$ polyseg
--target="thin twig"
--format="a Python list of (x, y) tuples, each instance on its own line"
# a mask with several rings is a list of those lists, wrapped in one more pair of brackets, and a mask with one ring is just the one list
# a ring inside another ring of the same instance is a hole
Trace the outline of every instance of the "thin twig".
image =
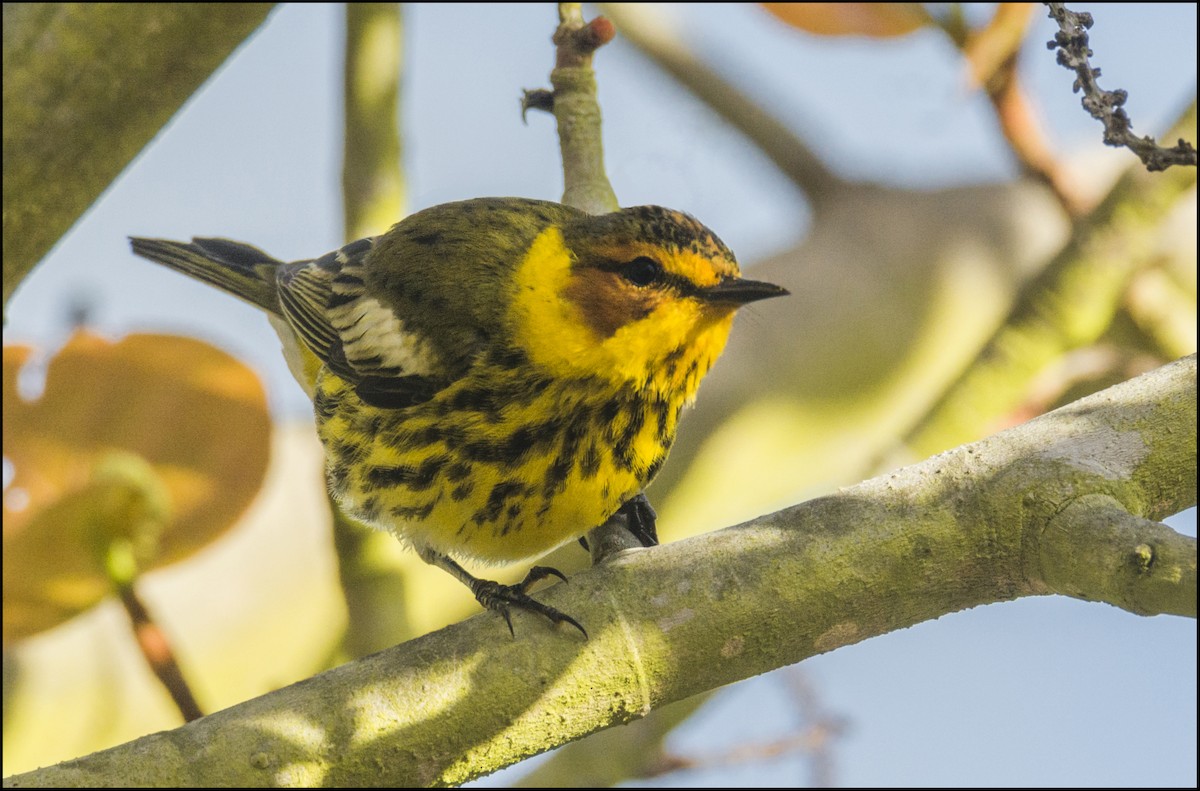
[(1091, 207), (1064, 169), (1053, 150), (1033, 104), (1020, 78), (1017, 65), (1033, 9), (1023, 4), (1000, 4), (989, 24), (977, 30), (967, 25), (958, 6), (952, 4), (944, 14), (930, 14), (930, 21), (946, 34), (970, 65), (973, 79), (986, 94), (992, 104), (999, 127), (1018, 162), (1027, 174), (1046, 185), (1070, 217), (1079, 218)]
[[(601, 135), (601, 116), (592, 61), (594, 52), (615, 37), (615, 28), (606, 18), (597, 17), (585, 23), (578, 3), (559, 3), (560, 24), (552, 37), (556, 48), (556, 64), (550, 75), (553, 88), (552, 102), (534, 102), (527, 91), (523, 108), (542, 108), (548, 103), (557, 119), (564, 174), (563, 203), (590, 213), (601, 214), (616, 210), (620, 206), (605, 173)], [(534, 97), (546, 98), (541, 93), (533, 93)]]
[(827, 167), (819, 155), (777, 115), (722, 76), (700, 57), (668, 18), (661, 18), (652, 6), (627, 3), (605, 3), (600, 7), (616, 24), (623, 37), (759, 148), (805, 196), (817, 212), (843, 185), (842, 179)]
[(1151, 136), (1139, 137), (1132, 133), (1132, 123), (1123, 108), (1129, 94), (1123, 90), (1106, 91), (1100, 88), (1097, 81), (1101, 74), (1100, 69), (1091, 67), (1088, 59), (1093, 53), (1089, 46), (1087, 31), (1093, 24), (1093, 17), (1087, 12), (1071, 12), (1064, 4), (1046, 2), (1050, 15), (1058, 24), (1060, 29), (1053, 40), (1047, 43), (1048, 49), (1058, 49), (1057, 62), (1078, 74), (1073, 86), (1074, 93), (1083, 92), (1082, 105), (1093, 117), (1105, 124), (1104, 143), (1116, 147), (1127, 147), (1139, 157), (1149, 171), (1161, 171), (1173, 165), (1197, 165), (1197, 154), (1193, 145), (1181, 138), (1173, 148), (1159, 147)]
[(191, 722), (204, 716), (191, 691), (176, 660), (169, 640), (150, 614), (131, 584), (118, 587), (119, 598), (130, 619), (137, 644), (149, 667), (168, 692), (186, 722)]

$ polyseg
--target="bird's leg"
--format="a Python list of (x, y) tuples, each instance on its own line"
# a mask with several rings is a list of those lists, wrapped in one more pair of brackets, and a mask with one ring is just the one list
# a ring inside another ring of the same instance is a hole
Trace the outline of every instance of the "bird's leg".
[(626, 528), (641, 542), (644, 547), (653, 547), (659, 544), (656, 527), (657, 516), (644, 493), (639, 493), (621, 506), (617, 513), (626, 515), (627, 521)]
[[(590, 540), (582, 537), (579, 540), (582, 546), (592, 554), (593, 563), (597, 563), (611, 555), (624, 549), (655, 546), (659, 543), (656, 530), (656, 514), (643, 493), (639, 493), (625, 502), (606, 522), (592, 530)], [(630, 541), (630, 535), (634, 539), (635, 543)]]
[(510, 606), (540, 614), (555, 623), (568, 623), (576, 628), (587, 638), (587, 632), (578, 621), (553, 607), (540, 603), (527, 594), (528, 588), (534, 583), (549, 576), (555, 576), (566, 582), (567, 578), (556, 569), (545, 566), (533, 566), (522, 582), (514, 585), (507, 585), (473, 576), (448, 556), (423, 546), (417, 551), (425, 562), (445, 570), (469, 588), (479, 603), (485, 608), (502, 614), (511, 632), (515, 637), (510, 612)]

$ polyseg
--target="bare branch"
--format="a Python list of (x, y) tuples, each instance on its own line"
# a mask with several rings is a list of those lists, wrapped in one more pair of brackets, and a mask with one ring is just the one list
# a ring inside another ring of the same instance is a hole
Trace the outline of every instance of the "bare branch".
[(1104, 124), (1104, 143), (1116, 147), (1127, 147), (1139, 157), (1149, 171), (1161, 171), (1173, 165), (1197, 166), (1197, 154), (1193, 145), (1181, 138), (1173, 148), (1159, 147), (1151, 136), (1138, 137), (1132, 133), (1132, 123), (1123, 107), (1129, 95), (1123, 90), (1106, 91), (1099, 87), (1097, 80), (1101, 75), (1101, 69), (1090, 66), (1089, 57), (1094, 53), (1090, 50), (1087, 31), (1094, 24), (1091, 14), (1084, 12), (1072, 12), (1061, 3), (1046, 2), (1050, 17), (1056, 21), (1060, 28), (1053, 41), (1047, 43), (1047, 49), (1058, 49), (1057, 60), (1059, 64), (1076, 72), (1077, 76), (1073, 86), (1074, 93), (1083, 92), (1082, 105), (1092, 116)]
[[(553, 88), (552, 110), (557, 119), (565, 182), (563, 203), (590, 213), (601, 214), (616, 210), (620, 206), (605, 173), (601, 135), (601, 115), (592, 61), (595, 51), (614, 37), (615, 29), (607, 19), (599, 16), (585, 23), (578, 3), (560, 3), (559, 8), (560, 23), (553, 37), (556, 48), (556, 63), (550, 77)], [(528, 91), (522, 108), (543, 106), (531, 100)]]
[(1196, 540), (1152, 522), (1196, 503), (1196, 359), (1193, 355), (974, 444), (738, 526), (649, 550), (625, 553), (545, 592), (545, 601), (566, 610), (589, 610), (589, 643), (566, 640), (538, 621), (521, 624), (522, 640), (511, 640), (502, 619), (489, 612), (187, 724), (76, 760), (6, 778), (9, 786), (181, 785), (264, 786), (455, 785), (697, 693), (976, 605), (1054, 593), (1111, 604), (1138, 613), (1196, 614)]

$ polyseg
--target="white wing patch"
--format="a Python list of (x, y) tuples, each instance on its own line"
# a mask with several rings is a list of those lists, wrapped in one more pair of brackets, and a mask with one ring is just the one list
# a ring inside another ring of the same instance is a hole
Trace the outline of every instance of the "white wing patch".
[(432, 345), (421, 335), (408, 329), (393, 310), (372, 297), (364, 295), (346, 304), (326, 311), (330, 323), (340, 336), (346, 359), (355, 370), (365, 375), (412, 375), (433, 376), (440, 371), (437, 354)]

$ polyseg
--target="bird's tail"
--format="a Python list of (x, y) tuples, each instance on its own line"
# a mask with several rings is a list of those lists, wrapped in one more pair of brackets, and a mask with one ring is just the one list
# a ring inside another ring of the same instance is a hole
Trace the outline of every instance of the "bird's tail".
[(220, 238), (196, 238), (189, 243), (158, 239), (130, 237), (132, 249), (138, 255), (215, 286), (272, 314), (280, 315), (276, 278), (276, 269), (284, 263), (249, 245)]

